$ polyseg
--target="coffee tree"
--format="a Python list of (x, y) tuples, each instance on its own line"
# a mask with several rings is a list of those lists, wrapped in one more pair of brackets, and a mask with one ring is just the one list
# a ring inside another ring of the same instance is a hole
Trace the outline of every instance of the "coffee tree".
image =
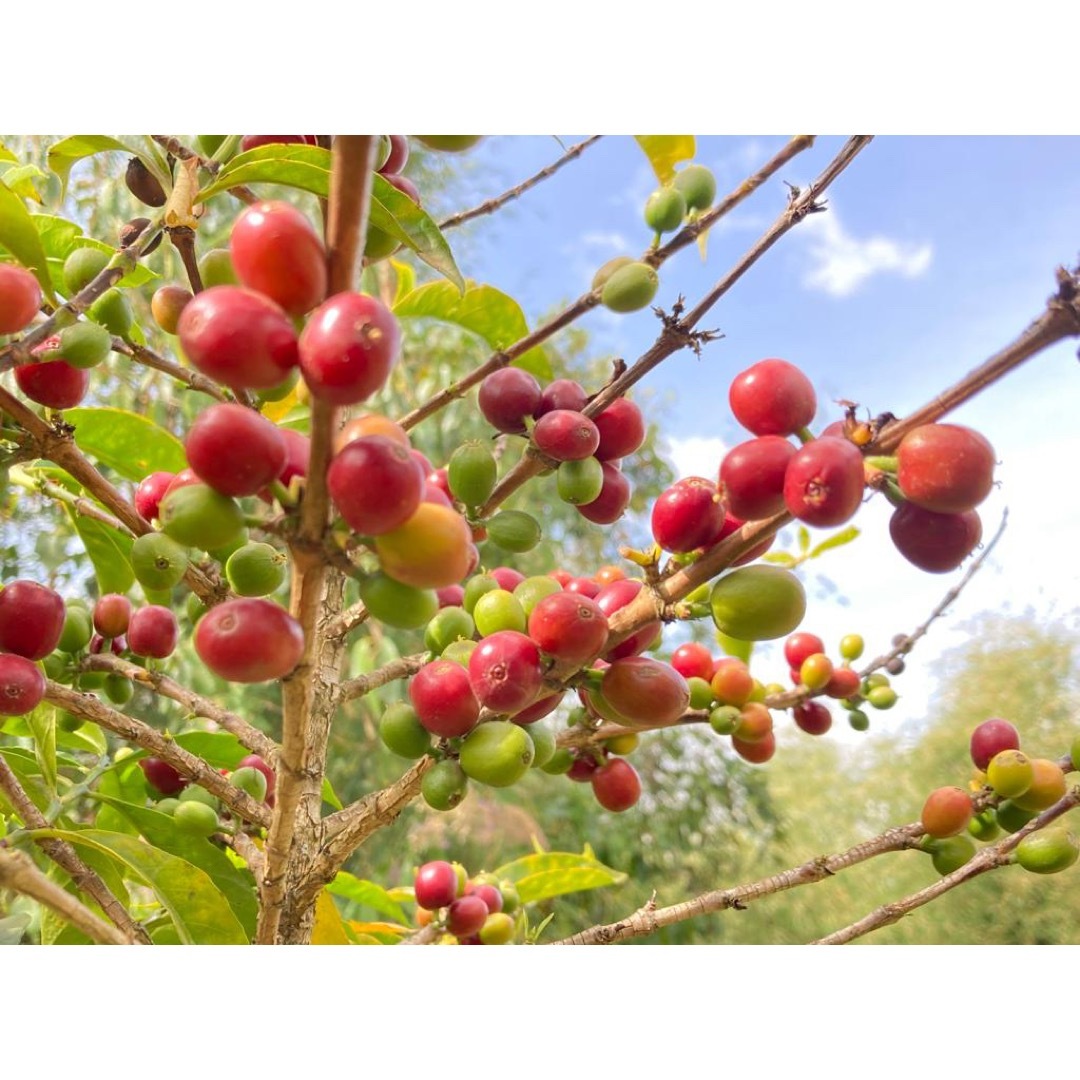
[[(732, 374), (728, 405), (747, 436), (706, 476), (671, 482), (632, 387), (680, 349), (708, 354), (711, 310), (775, 243), (815, 212), (871, 140), (854, 136), (707, 294), (655, 311), (657, 340), (641, 357), (603, 372), (572, 361), (574, 321), (599, 305), (622, 315), (650, 308), (664, 267), (813, 143), (800, 135), (724, 196), (687, 137), (639, 136), (659, 183), (642, 212), (651, 246), (598, 268), (590, 290), (531, 330), (511, 296), (463, 278), (446, 237), (461, 222), (493, 213), (587, 151), (594, 137), (501, 196), (438, 223), (425, 211), (409, 154), (461, 154), (477, 136), (385, 136), (76, 136), (50, 141), (40, 162), (0, 147), (0, 448), (9, 539), (0, 607), (0, 932), (3, 941), (139, 943), (504, 943), (541, 941), (561, 895), (620, 883), (624, 872), (582, 852), (524, 851), (503, 865), (460, 865), (454, 852), (379, 882), (365, 876), (365, 845), (415, 802), (449, 815), (475, 791), (530, 783), (590, 785), (597, 816), (643, 813), (635, 750), (698, 724), (724, 743), (728, 758), (766, 767), (777, 748), (773, 716), (787, 710), (804, 733), (826, 735), (839, 708), (858, 731), (897, 700), (890, 680), (962, 582), (925, 623), (868, 663), (857, 634), (830, 644), (801, 628), (808, 604), (798, 565), (854, 538), (850, 523), (868, 497), (891, 503), (890, 540), (914, 567), (937, 574), (960, 569), (984, 539), (978, 508), (994, 483), (993, 435), (948, 422), (949, 412), (1049, 344), (1080, 333), (1077, 272), (1058, 271), (1056, 293), (1025, 333), (954, 385), (928, 388), (925, 405), (903, 419), (851, 407), (824, 423), (814, 385), (796, 365), (771, 357)], [(582, 928), (562, 943), (612, 943), (763, 898), (911, 848), (927, 853), (941, 879), (820, 939), (851, 941), (985, 872), (1013, 865), (1037, 875), (1068, 870), (1080, 850), (1061, 818), (1076, 806), (1079, 747), (1033, 746), (1007, 718), (973, 719), (970, 772), (926, 795), (919, 819), (762, 880), (648, 904), (613, 923)], [(90, 160), (123, 170), (120, 220), (104, 222), (108, 199), (69, 217), (51, 211), (76, 164)], [(335, 759), (350, 752), (333, 735), (356, 709), (379, 736), (369, 791), (337, 793)], [(632, 507), (647, 516), (654, 544), (612, 551), (605, 531)], [(788, 673), (761, 671), (751, 644), (781, 639)], [(779, 528), (796, 522), (799, 552), (769, 551)]]

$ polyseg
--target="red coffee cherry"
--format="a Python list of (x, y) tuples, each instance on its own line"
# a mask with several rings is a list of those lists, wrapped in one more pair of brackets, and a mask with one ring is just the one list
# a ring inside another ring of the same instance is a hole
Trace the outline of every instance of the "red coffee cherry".
[(714, 662), (711, 654), (707, 647), (700, 643), (690, 642), (676, 648), (671, 657), (671, 666), (687, 679), (695, 677), (710, 681), (714, 672)]
[(176, 475), (168, 472), (160, 471), (151, 474), (142, 480), (138, 485), (134, 494), (134, 504), (137, 511), (148, 523), (157, 518), (160, 503)]
[(567, 410), (575, 412), (583, 412), (588, 400), (588, 395), (580, 383), (569, 379), (556, 379), (543, 388), (540, 402), (534, 414), (537, 419), (555, 410)]
[(389, 135), (390, 151), (386, 160), (378, 170), (379, 174), (400, 174), (404, 168), (409, 158), (409, 145), (406, 135)]
[(51, 589), (32, 581), (18, 580), (5, 586), (0, 592), (0, 650), (17, 654), (30, 660), (41, 660), (56, 648), (63, 629), (66, 611), (63, 599)]
[(488, 909), (482, 898), (476, 895), (467, 895), (454, 900), (450, 905), (447, 914), (447, 929), (457, 937), (468, 937), (478, 932), (483, 926), (489, 915)]
[(822, 527), (842, 524), (853, 516), (861, 504), (864, 484), (863, 458), (858, 449), (848, 441), (836, 439), (823, 439), (812, 442), (797, 450), (789, 462), (785, 475), (784, 500), (788, 510), (795, 517), (808, 524)]
[(828, 708), (819, 702), (813, 701), (807, 701), (796, 707), (793, 711), (794, 721), (799, 728), (808, 734), (816, 736), (823, 735), (832, 727), (832, 716)]
[(909, 501), (894, 510), (889, 523), (890, 538), (901, 555), (918, 568), (931, 573), (943, 573), (957, 569), (979, 544), (982, 534), (981, 518), (974, 509), (961, 513), (940, 513), (926, 509)]
[(776, 748), (775, 735), (771, 732), (758, 741), (749, 742), (732, 735), (732, 747), (740, 757), (753, 764), (764, 764), (774, 756)]
[(409, 697), (421, 723), (427, 730), (440, 737), (451, 738), (465, 735), (475, 727), (479, 718), (480, 705), (473, 690), (468, 672), (461, 665), (449, 660), (437, 660), (421, 667), (409, 684)]
[(143, 772), (147, 784), (164, 796), (174, 796), (178, 794), (188, 786), (189, 780), (181, 775), (175, 768), (163, 760), (155, 757), (148, 757), (141, 760), (137, 763)]
[(292, 316), (304, 315), (324, 299), (327, 283), (325, 250), (322, 240), (304, 215), (288, 202), (266, 201), (249, 205), (237, 219), (232, 230), (229, 247), (235, 272), (242, 285), (267, 296)]
[(0, 654), (0, 716), (21, 716), (29, 713), (38, 706), (43, 699), (47, 687), (45, 677), (35, 663), (21, 655), (11, 654)]
[(971, 734), (970, 751), (973, 763), (978, 770), (985, 771), (990, 761), (1003, 750), (1016, 750), (1020, 748), (1020, 735), (1016, 728), (1005, 719), (991, 718), (978, 725)]
[(785, 640), (784, 649), (784, 656), (790, 668), (797, 670), (809, 656), (825, 652), (825, 647), (821, 638), (808, 632), (798, 632), (791, 635)]
[(449, 906), (457, 899), (458, 881), (457, 871), (451, 863), (444, 861), (434, 861), (425, 864), (418, 869), (414, 881), (414, 891), (417, 905), (425, 910), (432, 911)]
[(700, 477), (691, 477), (680, 481), (662, 493), (654, 505), (651, 517), (651, 526), (654, 539), (665, 551), (680, 553), (689, 552), (712, 543), (723, 529), (725, 518), (725, 509), (714, 484)]
[(541, 401), (541, 389), (535, 377), (520, 368), (506, 367), (492, 373), (482, 381), (478, 394), (478, 404), (485, 419), (499, 431), (507, 433), (523, 433), (525, 429), (525, 418), (533, 416)]
[(786, 470), (796, 451), (795, 446), (785, 438), (778, 436), (764, 436), (738, 444), (728, 452), (721, 463), (719, 475), (719, 489), (730, 513), (744, 520), (757, 520), (771, 516), (784, 510), (784, 486)]
[(276, 785), (276, 775), (273, 768), (260, 756), (255, 754), (251, 754), (244, 757), (237, 765), (237, 769), (248, 767), (257, 769), (267, 780), (266, 795), (268, 800), (273, 796)]
[(591, 775), (591, 781), (594, 794), (601, 806), (612, 812), (623, 812), (633, 807), (639, 801), (642, 789), (640, 778), (633, 766), (623, 758), (613, 757)]
[(122, 594), (107, 594), (97, 599), (93, 612), (94, 629), (105, 638), (116, 638), (126, 633), (131, 615), (132, 607), (130, 600)]
[(758, 436), (772, 435), (789, 436), (811, 424), (816, 410), (816, 395), (810, 381), (800, 369), (782, 359), (766, 359), (755, 364), (734, 378), (729, 391), (729, 402), (733, 413), (740, 424)]
[[(597, 605), (608, 619), (617, 611), (633, 600), (643, 588), (643, 582), (635, 580), (623, 579), (610, 582), (595, 595)], [(655, 620), (649, 622), (621, 642), (606, 654), (606, 659), (614, 660), (639, 654), (653, 645), (661, 635), (661, 621)]]
[(89, 371), (74, 367), (62, 360), (49, 361), (19, 365), (14, 368), (16, 383), (23, 394), (32, 401), (53, 409), (64, 409), (76, 407), (85, 396), (89, 383)]
[(33, 319), (40, 308), (42, 297), (40, 286), (32, 273), (22, 267), (2, 263), (0, 267), (0, 335), (14, 334), (24, 329)]
[(424, 480), (409, 451), (400, 444), (380, 435), (363, 436), (351, 442), (331, 461), (327, 476), (328, 489), (336, 506), (351, 528), (362, 535), (375, 536), (389, 532), (405, 524), (419, 508), (424, 490)]
[(595, 422), (600, 434), (600, 443), (595, 455), (602, 461), (626, 457), (637, 450), (644, 442), (646, 433), (643, 415), (637, 405), (624, 397), (617, 399), (595, 417)]
[(958, 787), (943, 787), (932, 792), (926, 800), (921, 815), (921, 822), (928, 835), (937, 838), (945, 838), (962, 833), (973, 815), (973, 809), (970, 796)]
[(565, 591), (542, 598), (534, 607), (528, 619), (528, 634), (543, 652), (558, 660), (572, 664), (582, 664), (601, 652), (608, 637), (608, 627), (606, 615), (597, 603), (583, 594)]
[(589, 520), (597, 524), (605, 525), (614, 523), (621, 517), (629, 503), (631, 494), (629, 481), (610, 462), (604, 461), (602, 465), (603, 475), (603, 483), (600, 494), (591, 502), (577, 506), (578, 511)]
[(299, 344), (300, 365), (305, 380), (313, 396), (340, 405), (356, 404), (365, 400), (383, 386), (400, 353), (401, 337), (398, 322), (389, 310), (372, 296), (349, 292), (332, 297), (314, 311), (301, 334)]
[(190, 466), (202, 481), (224, 495), (238, 497), (254, 495), (279, 476), (286, 463), (287, 452), (285, 439), (276, 425), (253, 410), (237, 404), (216, 404), (205, 410), (197, 417), (187, 436), (185, 447)]
[(199, 371), (227, 385), (249, 389), (270, 389), (279, 385), (298, 362), (297, 336), (289, 316), (274, 302), (262, 294), (239, 286), (223, 285), (203, 290), (185, 307), (177, 326), (180, 342), (186, 356)]
[(831, 677), (824, 687), (824, 693), (831, 698), (838, 699), (850, 698), (858, 692), (861, 682), (858, 673), (849, 667), (835, 667)]
[(897, 450), (898, 469), (897, 479), (902, 492), (908, 500), (926, 509), (940, 513), (962, 513), (973, 509), (984, 500), (992, 488), (995, 457), (992, 446), (981, 434), (970, 428), (953, 424), (929, 424), (918, 427), (905, 436)]
[(723, 657), (716, 662), (709, 682), (714, 695), (720, 704), (741, 707), (748, 702), (754, 689), (754, 680), (745, 662), (735, 657)]
[(303, 653), (304, 639), (300, 624), (285, 610), (271, 601), (259, 598), (244, 598), (224, 602), (210, 609), (199, 621), (194, 636), (195, 651), (210, 670), (227, 681), (245, 683), (262, 682), (284, 678), (295, 668)]
[(685, 679), (669, 665), (641, 656), (633, 656), (614, 661), (605, 672), (600, 690), (606, 701), (630, 723), (655, 726), (673, 723), (686, 712), (689, 705), (689, 688)]
[(147, 605), (134, 611), (131, 615), (127, 633), (127, 646), (132, 653), (139, 656), (163, 659), (171, 655), (175, 649), (178, 641), (179, 627), (175, 616), (170, 609), (157, 605)]
[(473, 691), (481, 705), (501, 713), (513, 714), (529, 706), (541, 690), (543, 678), (539, 649), (534, 641), (525, 635), (513, 630), (503, 630), (489, 635), (480, 642), (469, 658), (468, 672)]
[(569, 410), (557, 409), (544, 414), (536, 424), (533, 431), (533, 440), (539, 450), (558, 462), (583, 460), (595, 454), (600, 442), (600, 434), (596, 424), (582, 413)]

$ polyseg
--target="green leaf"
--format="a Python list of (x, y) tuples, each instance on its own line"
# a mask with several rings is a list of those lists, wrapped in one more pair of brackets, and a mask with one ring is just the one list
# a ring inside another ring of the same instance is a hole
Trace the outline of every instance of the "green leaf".
[(35, 831), (35, 836), (52, 836), (82, 847), (94, 848), (112, 856), (132, 874), (148, 886), (171, 917), (181, 940), (186, 944), (247, 944), (249, 939), (226, 898), (205, 872), (186, 860), (152, 846), (133, 836), (97, 830), (54, 830)]
[(20, 941), (27, 928), (32, 920), (32, 916), (28, 913), (19, 913), (0, 919), (0, 946), (17, 945)]
[(107, 752), (108, 747), (106, 737), (100, 728), (92, 722), (83, 724), (74, 731), (66, 731), (58, 726), (56, 734), (57, 745), (64, 748), (85, 753), (91, 753), (99, 757), (104, 756)]
[(65, 192), (72, 167), (78, 162), (86, 158), (102, 152), (119, 151), (138, 157), (136, 150), (109, 136), (99, 135), (78, 135), (65, 138), (52, 145), (47, 154), (47, 166), (61, 178), (63, 192)]
[(788, 552), (773, 552), (762, 555), (762, 560), (771, 563), (787, 568), (793, 568), (798, 564), (798, 560)]
[(549, 852), (529, 855), (504, 865), (493, 872), (495, 876), (513, 881), (524, 904), (571, 893), (618, 884), (626, 880), (627, 874), (609, 868), (594, 858), (588, 850), (582, 854)]
[(7, 249), (15, 259), (35, 275), (47, 299), (54, 303), (56, 299), (48, 272), (47, 259), (31, 214), (27, 210), (21, 198), (0, 180), (0, 246)]
[(34, 709), (26, 718), (34, 739), (34, 753), (44, 779), (49, 789), (55, 793), (57, 778), (56, 743), (56, 708), (44, 701)]
[(370, 222), (376, 227), (395, 236), (416, 253), (419, 258), (452, 282), (461, 292), (465, 292), (465, 283), (455, 262), (449, 246), (435, 222), (421, 207), (379, 175), (373, 176), (373, 192), (370, 210)]
[(810, 553), (810, 558), (815, 558), (824, 552), (848, 544), (857, 538), (860, 534), (859, 528), (855, 526), (849, 526), (816, 545)]
[(258, 912), (258, 905), (254, 878), (250, 872), (234, 866), (222, 851), (206, 839), (185, 834), (178, 829), (173, 818), (161, 812), (105, 796), (99, 796), (102, 802), (106, 802), (130, 820), (152, 845), (180, 858), (204, 871), (226, 898), (250, 940), (255, 934)]
[(0, 162), (8, 162), (17, 163), (20, 159), (2, 142), (0, 142)]
[(394, 259), (389, 259), (390, 265), (396, 274), (396, 289), (394, 303), (395, 305), (416, 287), (416, 276), (414, 268), (410, 264)]
[(360, 879), (345, 871), (339, 871), (331, 883), (326, 886), (326, 891), (333, 895), (364, 905), (391, 920), (400, 923), (408, 923), (408, 916), (400, 904), (396, 902), (384, 888), (372, 882)]
[(192, 754), (202, 759), (213, 768), (235, 770), (241, 760), (251, 752), (233, 735), (227, 732), (210, 732), (194, 731), (175, 736), (174, 740), (177, 745)]
[(93, 565), (101, 596), (110, 593), (125, 593), (134, 585), (135, 578), (131, 562), (132, 537), (113, 528), (95, 519), (78, 514), (73, 508), (65, 504), (64, 508), (81, 539)]
[[(6, 762), (31, 800), (39, 810), (45, 811), (51, 803), (51, 795), (43, 783), (40, 766), (33, 752), (16, 747), (2, 747), (0, 751), (0, 755)], [(0, 791), (0, 801), (5, 797)]]
[(342, 810), (343, 806), (339, 798), (333, 788), (328, 778), (324, 777), (321, 794), (323, 802), (327, 803), (335, 810)]
[(214, 180), (200, 191), (196, 202), (202, 202), (232, 187), (264, 182), (278, 184), (309, 192), (325, 199), (329, 194), (330, 164), (331, 158), (330, 151), (320, 147), (300, 144), (270, 144), (239, 154), (221, 169)]
[(154, 471), (180, 472), (187, 464), (182, 443), (171, 434), (143, 416), (113, 407), (65, 409), (64, 419), (75, 427), (74, 438), (79, 449), (99, 462), (113, 469), (126, 479), (138, 482)]
[[(529, 330), (523, 311), (513, 298), (491, 286), (468, 282), (463, 294), (446, 282), (432, 282), (410, 292), (394, 304), (394, 314), (399, 318), (430, 318), (457, 325), (479, 336), (495, 351), (505, 349), (526, 336)], [(543, 348), (535, 347), (516, 360), (514, 366), (521, 367), (544, 381), (554, 377), (549, 359)]]
[(800, 553), (804, 554), (808, 551), (810, 544), (810, 535), (808, 529), (804, 526), (799, 526), (797, 533), (797, 541)]
[(675, 175), (675, 165), (679, 162), (692, 159), (696, 151), (695, 139), (693, 135), (636, 135), (635, 139), (646, 155), (658, 179), (662, 185), (669, 183)]
[(35, 181), (48, 179), (46, 175), (38, 166), (27, 164), (14, 167), (3, 173), (3, 183), (20, 198), (29, 199), (41, 205), (43, 200), (35, 185)]

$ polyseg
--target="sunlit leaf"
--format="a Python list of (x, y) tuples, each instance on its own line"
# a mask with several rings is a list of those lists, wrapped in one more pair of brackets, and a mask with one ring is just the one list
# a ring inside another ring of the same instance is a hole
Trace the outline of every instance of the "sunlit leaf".
[[(32, 751), (3, 745), (0, 749), (0, 756), (4, 759), (24, 790), (38, 809), (44, 811), (51, 803), (51, 794), (43, 782), (40, 765)], [(4, 801), (4, 794), (0, 790), (0, 802)]]
[(358, 878), (346, 871), (340, 871), (326, 888), (329, 893), (368, 907), (380, 914), (399, 923), (404, 923), (409, 920), (405, 911), (385, 889), (375, 883)]
[(215, 732), (193, 731), (175, 736), (174, 740), (178, 746), (203, 760), (214, 769), (226, 769), (231, 771), (238, 767), (240, 761), (251, 752), (233, 735), (227, 732)]
[(696, 151), (695, 137), (691, 135), (636, 135), (635, 139), (647, 157), (661, 184), (668, 184), (675, 175), (675, 166), (680, 162), (692, 159)]
[(797, 565), (798, 560), (788, 552), (771, 552), (762, 556), (763, 561), (775, 564), (789, 569)]
[(48, 702), (43, 702), (28, 714), (26, 718), (34, 739), (34, 752), (41, 770), (41, 774), (50, 790), (55, 791), (57, 778), (56, 739), (56, 708)]
[(113, 469), (126, 479), (138, 482), (154, 471), (178, 472), (187, 466), (183, 444), (173, 435), (145, 417), (135, 413), (112, 407), (66, 409), (64, 419), (75, 427), (74, 436), (76, 444), (85, 454)]
[(39, 204), (43, 201), (36, 185), (37, 181), (47, 180), (46, 174), (36, 166), (28, 164), (14, 167), (3, 173), (3, 183), (18, 196), (25, 199), (29, 199)]
[(17, 163), (19, 159), (16, 154), (12, 151), (4, 144), (0, 141), (0, 162), (8, 162)]
[(588, 850), (582, 854), (550, 852), (529, 855), (504, 865), (492, 872), (496, 877), (513, 881), (524, 904), (561, 895), (623, 883), (628, 875), (612, 869), (599, 862)]
[(333, 788), (329, 779), (324, 776), (321, 793), (323, 801), (335, 810), (339, 810), (343, 809), (343, 805)]
[(372, 225), (395, 236), (413, 250), (419, 258), (452, 282), (463, 292), (466, 285), (455, 262), (449, 246), (434, 220), (421, 207), (379, 175), (373, 176), (373, 192), (370, 210), (370, 220)]
[(60, 177), (65, 192), (72, 167), (78, 162), (86, 158), (102, 152), (115, 151), (123, 152), (133, 156), (138, 156), (135, 149), (109, 136), (101, 135), (76, 135), (59, 140), (49, 148), (47, 156), (48, 167)]
[(132, 874), (148, 886), (171, 917), (182, 942), (186, 944), (247, 944), (248, 938), (225, 897), (205, 872), (191, 863), (129, 835), (97, 830), (41, 830), (36, 835), (52, 836), (82, 847), (92, 847), (111, 855)]
[(232, 187), (248, 185), (254, 183), (274, 183), (309, 192), (323, 198), (329, 197), (330, 151), (320, 147), (301, 144), (269, 144), (241, 153), (230, 160), (218, 173), (213, 181), (201, 189), (197, 201), (202, 202)]
[(349, 945), (350, 941), (334, 900), (324, 888), (318, 895), (315, 906), (314, 919), (311, 937), (311, 945)]
[(415, 288), (416, 276), (415, 271), (410, 264), (390, 258), (389, 262), (396, 275), (396, 289), (394, 303), (395, 305), (405, 296)]
[(56, 298), (48, 271), (47, 258), (31, 215), (26, 208), (22, 199), (0, 180), (0, 247), (4, 248), (20, 263), (35, 275), (47, 299), (53, 302)]
[(84, 546), (93, 566), (101, 595), (112, 593), (126, 593), (136, 581), (131, 561), (132, 537), (98, 520), (78, 514), (73, 508), (65, 504), (65, 509)]
[(814, 547), (810, 553), (810, 558), (815, 558), (825, 552), (845, 545), (856, 539), (861, 534), (857, 526), (849, 526), (821, 542)]
[[(493, 287), (469, 282), (463, 295), (447, 282), (433, 282), (411, 291), (395, 304), (394, 313), (398, 318), (429, 318), (457, 325), (478, 335), (495, 351), (505, 349), (527, 335), (529, 331), (525, 316), (521, 308), (513, 298)], [(543, 348), (537, 347), (520, 356), (513, 365), (526, 369), (542, 380), (550, 380), (553, 376), (550, 362)]]

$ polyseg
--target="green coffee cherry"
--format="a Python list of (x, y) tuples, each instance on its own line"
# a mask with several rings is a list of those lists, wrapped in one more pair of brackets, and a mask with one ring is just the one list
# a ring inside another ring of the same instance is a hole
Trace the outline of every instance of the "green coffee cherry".
[(431, 748), (431, 734), (421, 724), (414, 709), (408, 703), (400, 702), (388, 706), (379, 720), (379, 736), (384, 745), (393, 753), (406, 759), (415, 760), (425, 755)]
[(461, 446), (453, 453), (447, 466), (447, 481), (452, 493), (457, 500), (469, 507), (481, 506), (488, 499), (494, 489), (497, 479), (497, 464), (489, 446), (477, 441), (470, 441)]
[(696, 710), (707, 709), (713, 704), (714, 697), (711, 685), (705, 679), (694, 676), (687, 680), (690, 691), (689, 707)]
[(928, 847), (930, 851), (935, 869), (943, 876), (950, 874), (964, 865), (975, 855), (976, 849), (973, 840), (967, 834), (961, 834), (956, 836), (934, 840)]
[(250, 766), (245, 766), (234, 771), (229, 778), (230, 784), (245, 792), (257, 802), (265, 802), (268, 784), (265, 774), (260, 770)]
[(475, 625), (472, 617), (462, 607), (451, 606), (442, 609), (430, 620), (425, 631), (424, 643), (426, 648), (437, 656), (442, 654), (445, 649), (455, 641), (471, 639), (475, 631)]
[(545, 764), (540, 766), (541, 771), (550, 775), (563, 775), (569, 770), (573, 763), (573, 756), (568, 747), (559, 747)]
[(1057, 873), (1072, 866), (1080, 856), (1080, 847), (1075, 836), (1063, 826), (1050, 826), (1038, 832), (1032, 833), (1021, 840), (1015, 851), (1016, 862), (1030, 872), (1041, 874), (1050, 874)]
[(112, 337), (108, 330), (94, 322), (80, 321), (60, 331), (59, 357), (72, 366), (81, 369), (89, 369), (97, 366), (106, 358), (112, 347)]
[(897, 702), (898, 696), (895, 690), (890, 686), (874, 686), (866, 695), (868, 703), (873, 707), (880, 710), (884, 710), (891, 709)]
[(463, 607), (468, 614), (472, 615), (476, 604), (480, 597), (486, 593), (499, 588), (497, 580), (489, 574), (477, 574), (470, 578), (464, 586)]
[(249, 532), (245, 525), (240, 531), (227, 542), (214, 548), (206, 549), (211, 557), (223, 567), (225, 567), (229, 559), (239, 550), (249, 542)]
[(159, 591), (170, 590), (183, 579), (189, 564), (187, 549), (163, 533), (148, 533), (136, 538), (131, 549), (132, 566), (136, 579), (144, 590)]
[(865, 712), (856, 708), (848, 712), (848, 722), (852, 729), (856, 731), (866, 731), (869, 727), (869, 718)]
[(87, 311), (87, 317), (104, 327), (109, 333), (125, 339), (130, 332), (134, 322), (134, 317), (131, 306), (125, 296), (118, 290), (114, 288), (109, 290), (96, 300)]
[(644, 218), (649, 228), (660, 234), (677, 230), (681, 225), (687, 211), (687, 203), (682, 193), (675, 187), (665, 187), (650, 195), (645, 205)]
[(401, 583), (381, 572), (376, 572), (363, 579), (360, 584), (360, 597), (372, 616), (389, 626), (402, 629), (416, 629), (427, 624), (439, 610), (438, 596), (434, 590), (417, 588)]
[(109, 254), (94, 247), (85, 246), (74, 249), (65, 260), (62, 273), (64, 285), (68, 295), (73, 296), (84, 288), (107, 267), (110, 260)]
[(90, 642), (93, 632), (92, 620), (88, 612), (81, 608), (68, 606), (66, 610), (63, 627), (57, 648), (68, 654), (74, 654), (83, 650)]
[(659, 286), (659, 278), (655, 269), (645, 263), (633, 262), (618, 269), (608, 278), (601, 291), (601, 303), (610, 310), (619, 313), (628, 313), (640, 310), (648, 306), (654, 298)]
[(1000, 836), (1002, 830), (998, 823), (993, 809), (989, 809), (979, 814), (974, 815), (967, 825), (969, 834), (978, 841), (989, 842)]
[(528, 732), (534, 747), (534, 757), (530, 767), (542, 769), (553, 759), (557, 751), (555, 734), (547, 727), (538, 723), (529, 725)]
[(421, 781), (421, 794), (428, 806), (438, 811), (449, 811), (458, 806), (465, 797), (468, 789), (468, 779), (458, 762), (451, 760), (445, 760), (438, 763), (426, 772)]
[(114, 704), (123, 705), (130, 701), (134, 693), (134, 687), (131, 681), (122, 675), (114, 674), (107, 674), (104, 684), (104, 690), (106, 695)]
[(601, 463), (593, 456), (581, 460), (561, 462), (557, 470), (557, 489), (560, 499), (573, 505), (584, 505), (594, 501), (599, 496), (603, 486), (603, 471)]
[(709, 208), (715, 199), (717, 187), (714, 175), (705, 165), (691, 164), (676, 173), (673, 183), (674, 188), (682, 194), (685, 199), (687, 209), (701, 211)]
[(517, 782), (529, 769), (535, 754), (533, 743), (525, 729), (509, 721), (492, 721), (480, 725), (466, 736), (459, 754), (460, 767), (469, 778), (493, 787), (507, 787)]
[(196, 484), (175, 489), (162, 500), (159, 511), (162, 528), (168, 536), (180, 544), (208, 551), (224, 547), (244, 532), (244, 516), (237, 503), (203, 484)]
[(472, 652), (476, 649), (478, 642), (471, 640), (459, 640), (453, 642), (444, 649), (440, 658), (457, 663), (467, 668)]
[(181, 791), (178, 797), (179, 803), (186, 803), (193, 802), (200, 803), (213, 809), (216, 814), (220, 804), (218, 799), (210, 792), (196, 784), (190, 784)]
[(231, 588), (240, 596), (251, 597), (264, 597), (274, 592), (284, 583), (287, 567), (287, 556), (272, 545), (260, 542), (248, 542), (236, 549), (228, 558), (225, 564), (225, 572)]
[(179, 802), (172, 815), (178, 830), (187, 834), (198, 837), (209, 837), (218, 830), (219, 826), (217, 813), (210, 807), (200, 802)]
[(513, 594), (521, 604), (526, 616), (530, 615), (537, 603), (546, 596), (562, 591), (558, 582), (548, 575), (537, 575), (525, 579), (514, 588)]
[(484, 594), (476, 602), (472, 616), (478, 632), (485, 637), (498, 631), (511, 630), (524, 633), (527, 626), (527, 620), (523, 607), (510, 591), (502, 589), (495, 589)]
[(515, 510), (505, 510), (496, 514), (485, 523), (489, 540), (504, 550), (515, 553), (524, 553), (533, 549), (541, 541), (542, 533), (540, 525), (532, 516), (524, 512)]
[(1000, 802), (995, 809), (995, 814), (998, 825), (1007, 832), (1012, 834), (1017, 832), (1036, 816), (1036, 812), (1025, 811), (1010, 800), (1006, 799)]
[(844, 635), (839, 644), (839, 649), (841, 657), (845, 660), (852, 662), (857, 660), (862, 656), (864, 649), (864, 641), (861, 635), (855, 634)]
[(736, 706), (724, 705), (713, 709), (709, 717), (710, 726), (718, 735), (731, 735), (738, 724), (740, 717), (740, 711)]
[(156, 801), (154, 809), (167, 815), (172, 816), (177, 808), (180, 804), (179, 800), (175, 798), (167, 798)]
[(617, 256), (604, 264), (597, 270), (592, 280), (591, 286), (592, 290), (602, 289), (607, 282), (615, 272), (635, 262), (631, 256)]
[(199, 260), (198, 264), (203, 285), (207, 289), (217, 285), (230, 284), (234, 285), (239, 283), (232, 263), (230, 251), (219, 248), (207, 251)]

